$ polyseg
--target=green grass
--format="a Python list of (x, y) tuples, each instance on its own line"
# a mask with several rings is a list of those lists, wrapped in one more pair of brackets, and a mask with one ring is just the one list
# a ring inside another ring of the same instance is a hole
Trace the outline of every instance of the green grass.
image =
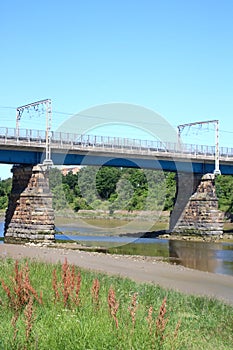
[[(26, 327), (25, 304), (17, 309), (11, 305), (4, 289), (0, 286), (0, 349), (62, 349), (79, 349), (88, 350), (117, 349), (121, 350), (138, 349), (182, 349), (215, 350), (232, 349), (233, 337), (233, 308), (218, 301), (200, 297), (187, 296), (177, 292), (168, 291), (157, 286), (146, 284), (138, 284), (128, 279), (117, 278), (82, 270), (75, 269), (76, 279), (79, 270), (81, 274), (81, 286), (78, 297), (80, 302), (76, 304), (70, 298), (64, 307), (64, 285), (68, 280), (71, 287), (71, 267), (69, 267), (69, 278), (62, 281), (62, 265), (44, 264), (29, 260), (29, 275), (31, 284), (38, 294), (43, 293), (43, 305), (35, 299), (33, 303), (33, 311), (30, 336), (26, 339)], [(10, 259), (0, 260), (0, 277), (12, 290), (14, 277), (15, 262)], [(114, 317), (109, 313), (108, 294), (111, 287), (114, 291), (119, 307), (115, 315), (120, 325), (117, 329)], [(56, 272), (60, 294), (60, 300), (55, 302), (52, 281), (54, 268)], [(98, 278), (100, 287), (98, 297), (98, 303), (93, 301), (92, 292), (93, 280)], [(151, 323), (151, 332), (148, 320), (148, 309), (153, 306), (153, 323)], [(18, 311), (18, 318), (16, 324), (17, 333), (12, 325), (12, 319)], [(174, 336), (175, 330), (179, 322), (181, 322), (177, 335)], [(25, 268), (25, 261), (20, 261), (21, 271)], [(160, 308), (166, 297), (166, 310)], [(135, 304), (133, 300), (134, 293), (137, 293)], [(162, 312), (161, 319), (157, 318), (160, 310)], [(132, 316), (135, 310), (135, 325)], [(75, 294), (69, 293), (70, 297)]]

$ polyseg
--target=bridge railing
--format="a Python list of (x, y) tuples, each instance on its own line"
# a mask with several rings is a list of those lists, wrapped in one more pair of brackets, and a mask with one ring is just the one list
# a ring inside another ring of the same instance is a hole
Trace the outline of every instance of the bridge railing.
[[(195, 156), (208, 156), (213, 157), (215, 154), (215, 147), (213, 146), (167, 142), (163, 142), (158, 140), (146, 140), (125, 138), (110, 136), (90, 135), (52, 131), (50, 134), (51, 146), (52, 148), (79, 149), (100, 149), (125, 152), (133, 152), (153, 154), (156, 153), (171, 153)], [(40, 145), (45, 147), (46, 137), (46, 133), (44, 130), (20, 129), (0, 127), (0, 143), (9, 144)], [(220, 157), (233, 157), (233, 148), (227, 147), (220, 147)]]
[(227, 147), (220, 147), (220, 156), (225, 157), (233, 157), (233, 148)]
[(32, 141), (41, 142), (45, 142), (46, 137), (46, 133), (44, 130), (24, 129), (20, 129), (18, 130), (14, 128), (6, 128), (0, 127), (0, 139), (3, 140), (10, 141), (15, 140), (16, 142), (19, 141), (26, 141), (30, 142)]
[(202, 145), (188, 144), (184, 144), (182, 147), (183, 152), (188, 153), (195, 155), (203, 155), (203, 154), (207, 156), (207, 155), (211, 156), (215, 155), (215, 148), (214, 146)]

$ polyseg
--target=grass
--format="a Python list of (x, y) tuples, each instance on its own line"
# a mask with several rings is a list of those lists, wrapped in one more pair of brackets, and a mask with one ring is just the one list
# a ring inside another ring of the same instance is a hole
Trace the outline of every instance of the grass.
[(0, 304), (1, 309), (0, 318), (0, 349), (73, 349), (93, 350), (112, 349), (126, 350), (133, 349), (137, 350), (148, 349), (196, 349), (215, 350), (232, 349), (233, 337), (233, 308), (218, 301), (200, 297), (188, 296), (148, 284), (138, 284), (128, 279), (124, 279), (86, 271), (70, 266), (66, 260), (61, 264), (54, 265), (22, 260), (18, 263), (10, 259), (0, 260)]

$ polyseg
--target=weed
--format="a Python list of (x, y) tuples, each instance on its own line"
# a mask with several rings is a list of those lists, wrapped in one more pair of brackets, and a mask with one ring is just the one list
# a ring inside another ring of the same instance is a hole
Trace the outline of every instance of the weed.
[(137, 299), (138, 293), (134, 293), (132, 299), (131, 298), (131, 303), (129, 307), (128, 308), (129, 312), (130, 312), (133, 328), (134, 328), (136, 320), (136, 316), (137, 304)]
[(95, 278), (93, 281), (91, 293), (92, 293), (92, 297), (93, 303), (98, 310), (99, 306), (99, 296), (100, 284), (98, 278)]
[(14, 276), (10, 278), (12, 283), (9, 287), (2, 278), (1, 283), (2, 287), (7, 294), (9, 304), (12, 309), (17, 312), (22, 309), (28, 304), (31, 297), (32, 296), (37, 300), (39, 304), (42, 304), (42, 294), (40, 294), (40, 298), (36, 290), (32, 286), (29, 277), (29, 272), (28, 263), (26, 262), (25, 266), (23, 266), (22, 270), (19, 270), (19, 264), (16, 260), (14, 270)]
[(33, 300), (31, 296), (30, 299), (26, 307), (25, 308), (24, 313), (25, 317), (26, 333), (26, 341), (28, 341), (30, 337), (33, 323), (34, 319), (33, 312), (34, 312), (33, 305)]
[(116, 300), (115, 292), (111, 286), (108, 293), (108, 305), (110, 314), (113, 318), (115, 322), (116, 328), (120, 327), (119, 326), (119, 323), (116, 315), (119, 307), (119, 303)]
[(167, 311), (166, 306), (166, 301), (167, 301), (166, 297), (165, 297), (160, 307), (159, 313), (156, 320), (156, 335), (162, 342), (165, 338), (165, 333), (164, 335), (165, 330), (168, 320), (165, 316)]
[(81, 275), (80, 270), (76, 276), (75, 269), (75, 267), (68, 264), (67, 260), (66, 258), (62, 266), (61, 277), (60, 283), (58, 283), (58, 281), (56, 269), (53, 270), (52, 281), (52, 286), (54, 294), (54, 303), (56, 303), (60, 301), (62, 295), (62, 298), (63, 304), (65, 308), (67, 307), (71, 308), (79, 305), (80, 301), (79, 295), (81, 286)]
[(150, 335), (152, 335), (152, 330), (153, 316), (152, 318), (153, 312), (153, 308), (154, 307), (150, 306), (148, 311), (148, 315), (146, 319), (147, 319), (149, 330)]

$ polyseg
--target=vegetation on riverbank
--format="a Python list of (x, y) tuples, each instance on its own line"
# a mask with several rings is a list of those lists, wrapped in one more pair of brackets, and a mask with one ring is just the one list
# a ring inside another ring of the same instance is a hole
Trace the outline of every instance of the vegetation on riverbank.
[[(171, 211), (174, 207), (176, 191), (176, 186), (175, 173), (166, 173), (159, 171), (127, 168), (123, 169), (121, 168), (103, 167), (98, 170), (96, 167), (83, 167), (77, 175), (70, 172), (64, 177), (55, 167), (51, 172), (50, 177), (50, 184), (54, 197), (54, 209), (64, 208), (65, 203), (75, 211), (83, 209), (108, 210), (111, 214), (118, 210), (136, 211), (139, 210), (156, 210)], [(219, 200), (219, 209), (227, 213), (229, 218), (233, 212), (233, 175), (222, 175), (217, 177), (215, 181), (216, 187), (216, 193)]]
[(12, 184), (12, 182), (11, 178), (7, 178), (9, 179), (1, 180), (0, 178), (0, 215), (3, 210), (7, 208), (8, 202), (8, 197), (10, 193)]
[(69, 265), (65, 260), (63, 264), (56, 265), (40, 263), (33, 261), (16, 263), (10, 259), (0, 260), (0, 273), (1, 277), (0, 296), (1, 305), (0, 322), (0, 348), (9, 349), (107, 349), (198, 349), (231, 349), (233, 338), (232, 326), (233, 322), (233, 308), (217, 301), (204, 298), (184, 295), (180, 293), (165, 290), (157, 286), (146, 284), (138, 284), (129, 280), (81, 270)]
[[(99, 169), (97, 167), (89, 166), (83, 168), (76, 174), (69, 172), (65, 177), (58, 168), (52, 168), (50, 172), (50, 185), (53, 195), (53, 206), (56, 211), (70, 209), (75, 212), (82, 210), (103, 210), (107, 211), (111, 214), (118, 210), (125, 210), (129, 212), (141, 210), (145, 211), (150, 210), (158, 210), (169, 211), (173, 209), (176, 191), (175, 173), (165, 173), (161, 171), (147, 170), (128, 168), (123, 168), (103, 167)], [(216, 178), (216, 192), (219, 199), (219, 209), (227, 213), (230, 218), (233, 213), (233, 176), (222, 175)], [(11, 188), (11, 178), (4, 180), (0, 180), (0, 209), (6, 209), (8, 202), (8, 198)]]
[(135, 211), (133, 210), (170, 210), (173, 205), (176, 190), (175, 183), (174, 174), (170, 173), (164, 174), (163, 172), (148, 170), (121, 168), (103, 167), (98, 170), (98, 168), (89, 166), (91, 167), (84, 167), (76, 174), (69, 172), (66, 176), (62, 176), (58, 169), (54, 168), (50, 173), (50, 186), (53, 193), (53, 205), (55, 210), (59, 210), (70, 207), (76, 212), (83, 209), (102, 210), (107, 210), (111, 215), (117, 210)]

